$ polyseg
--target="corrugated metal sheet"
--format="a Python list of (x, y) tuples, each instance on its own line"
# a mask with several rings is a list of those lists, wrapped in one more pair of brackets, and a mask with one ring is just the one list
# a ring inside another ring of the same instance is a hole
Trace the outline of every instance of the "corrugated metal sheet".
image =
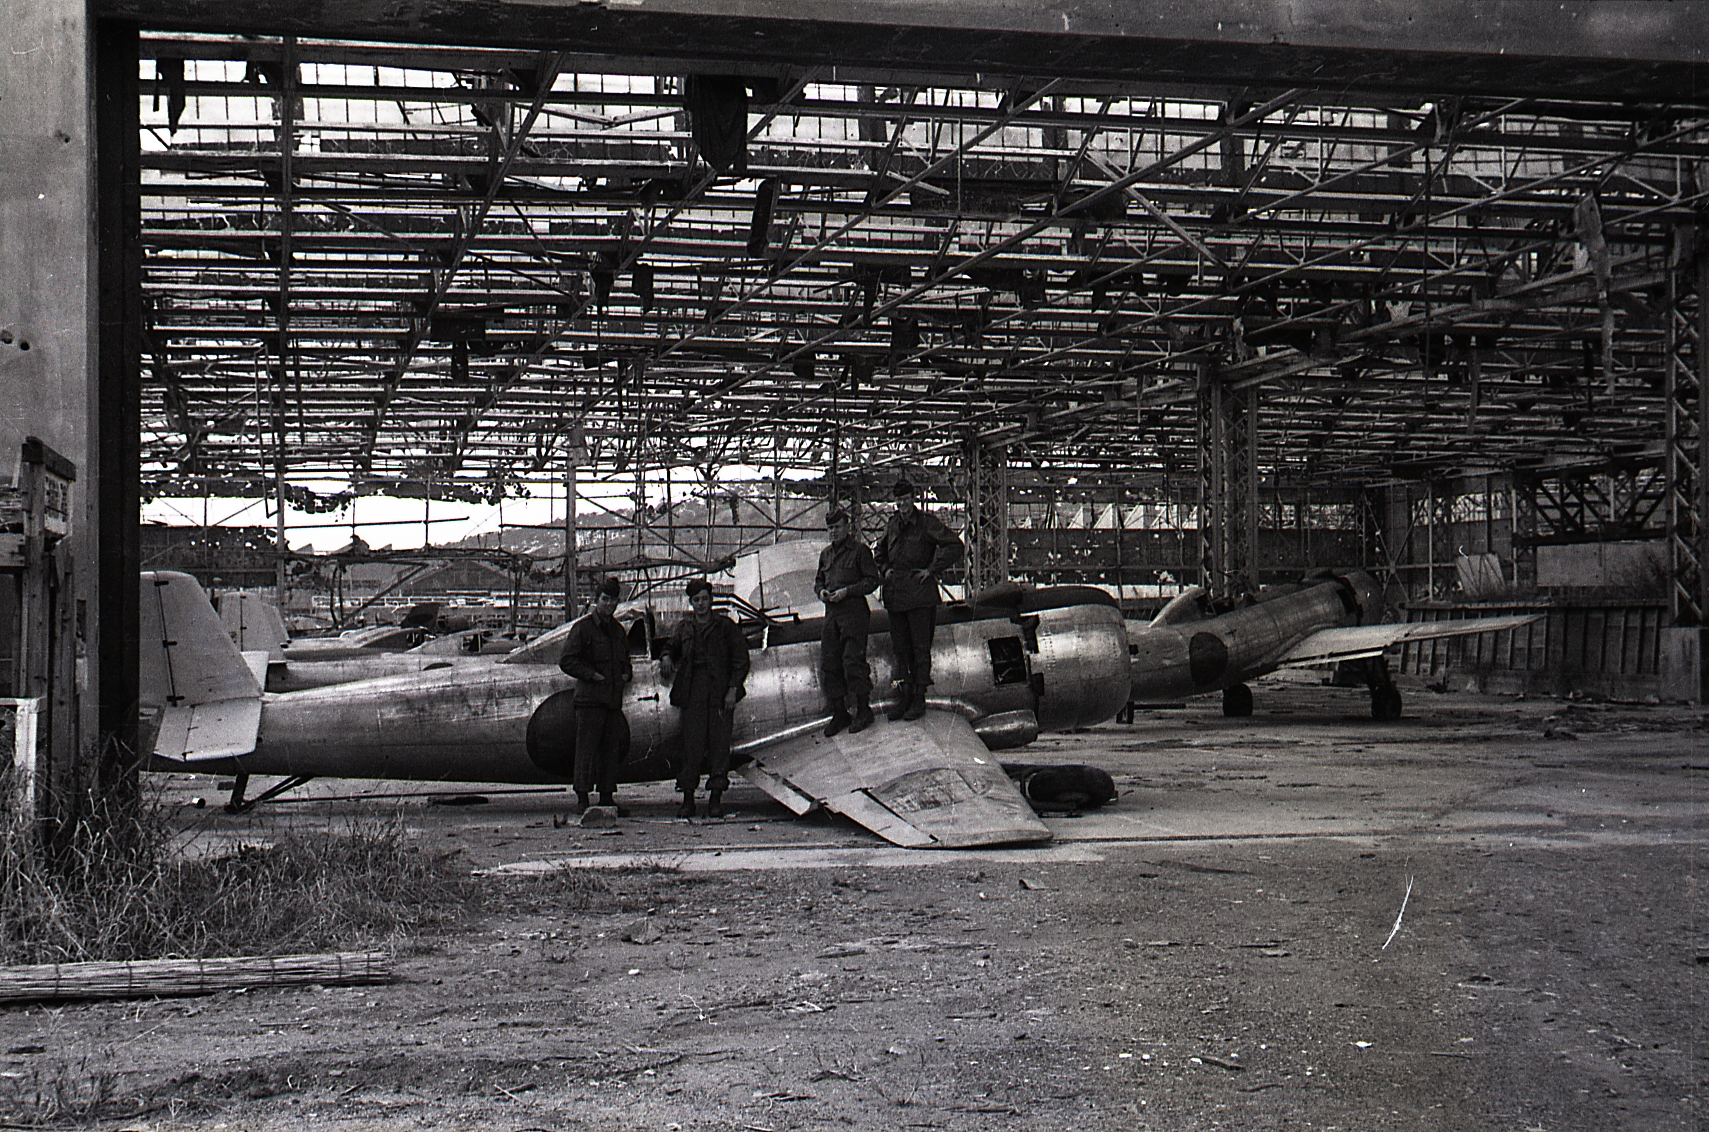
[(1661, 602), (1560, 601), (1541, 603), (1436, 603), (1410, 608), (1408, 620), (1427, 621), (1517, 613), (1543, 613), (1541, 620), (1512, 631), (1409, 643), (1402, 647), (1399, 671), (1430, 680), (1465, 678), (1490, 691), (1578, 692), (1622, 698), (1639, 698), (1660, 693), (1662, 674), (1662, 630), (1667, 626), (1668, 608)]

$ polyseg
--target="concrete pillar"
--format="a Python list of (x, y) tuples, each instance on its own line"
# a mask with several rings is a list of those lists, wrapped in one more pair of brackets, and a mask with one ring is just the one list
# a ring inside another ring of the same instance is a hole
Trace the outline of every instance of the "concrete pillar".
[(0, 28), (0, 143), (0, 477), (18, 483), (26, 439), (33, 436), (77, 467), (78, 479), (70, 487), (67, 533), (53, 553), (57, 658), (48, 671), (48, 773), (69, 766), (97, 734), (96, 697), (86, 694), (94, 679), (99, 627), (93, 615), (99, 522), (94, 476), (94, 290), (93, 179), (95, 151), (91, 89), (92, 31), (84, 0), (36, 0), (9, 7)]
[(134, 789), (133, 758), (138, 722), (139, 617), (138, 613), (141, 354), (142, 342), (138, 31), (134, 24), (108, 19), (93, 27), (91, 89), (95, 129), (94, 227), (96, 311), (87, 475), (91, 481), (89, 526), (95, 542), (82, 572), (95, 583), (88, 619), (100, 628), (92, 653), (98, 669), (91, 686), (98, 703), (95, 761), (87, 780)]

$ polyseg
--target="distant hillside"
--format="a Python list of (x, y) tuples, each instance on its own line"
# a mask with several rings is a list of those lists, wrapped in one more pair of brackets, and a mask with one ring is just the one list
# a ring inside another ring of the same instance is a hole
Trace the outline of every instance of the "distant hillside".
[[(709, 525), (706, 501), (691, 498), (670, 508), (648, 506), (642, 518), (644, 529), (638, 529), (630, 515), (578, 514), (578, 550), (585, 564), (591, 560), (617, 563), (643, 558), (712, 562), (762, 544), (820, 535), (824, 529), (824, 504), (820, 500), (785, 494), (779, 503), (767, 492), (760, 498), (746, 492), (729, 494), (715, 500)], [(464, 548), (500, 548), (546, 561), (562, 558), (564, 545), (562, 528), (515, 528), (478, 534), (447, 545)]]

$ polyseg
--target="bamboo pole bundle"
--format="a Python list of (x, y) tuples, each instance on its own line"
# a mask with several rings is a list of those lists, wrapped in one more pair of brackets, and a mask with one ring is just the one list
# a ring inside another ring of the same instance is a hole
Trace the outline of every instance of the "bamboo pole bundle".
[(382, 984), (391, 980), (389, 954), (376, 952), (118, 962), (89, 962), (0, 967), (0, 1002), (31, 1000), (158, 997), (209, 994), (220, 990), (269, 986)]

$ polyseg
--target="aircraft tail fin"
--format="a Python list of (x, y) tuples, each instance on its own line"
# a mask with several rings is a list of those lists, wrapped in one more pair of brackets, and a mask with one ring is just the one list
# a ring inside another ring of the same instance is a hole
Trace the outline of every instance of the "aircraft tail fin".
[(139, 699), (143, 714), (152, 722), (155, 735), (148, 754), (175, 762), (197, 762), (246, 754), (254, 750), (259, 730), (262, 692), (253, 671), (193, 576), (177, 572), (152, 571), (141, 574)]
[(241, 651), (264, 651), (272, 663), (285, 660), (284, 649), (290, 638), (277, 607), (253, 594), (234, 590), (222, 596), (219, 611), (221, 620)]

